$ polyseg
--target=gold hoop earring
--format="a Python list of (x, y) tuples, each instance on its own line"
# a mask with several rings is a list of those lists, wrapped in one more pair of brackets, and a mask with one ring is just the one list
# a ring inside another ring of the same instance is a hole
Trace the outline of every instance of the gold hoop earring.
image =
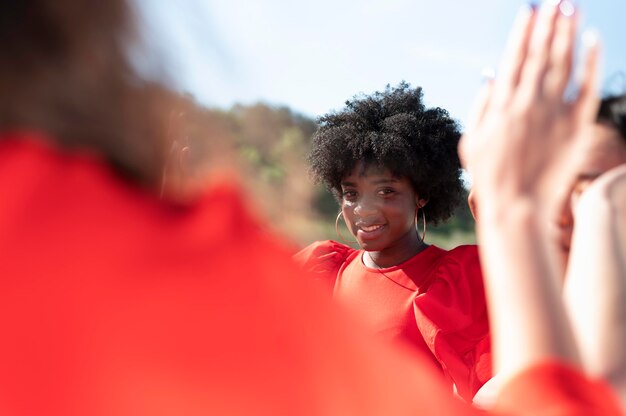
[[(342, 218), (342, 211), (340, 211), (337, 216), (336, 219), (335, 225), (336, 233), (341, 241), (346, 244), (350, 245), (356, 243), (355, 241), (351, 242), (344, 239), (339, 230), (339, 220), (341, 216)], [(345, 223), (345, 218), (344, 221)]]
[[(416, 233), (421, 242), (424, 243), (424, 241), (426, 234), (426, 224), (425, 211), (423, 207), (424, 206), (417, 206), (417, 208), (415, 212), (415, 225)], [(418, 228), (418, 213), (421, 209), (423, 224), (423, 228), (422, 235), (420, 236)]]

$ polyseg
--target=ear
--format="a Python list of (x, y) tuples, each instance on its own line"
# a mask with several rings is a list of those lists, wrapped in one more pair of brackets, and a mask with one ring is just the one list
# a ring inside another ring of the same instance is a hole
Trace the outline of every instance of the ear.
[(427, 204), (428, 200), (429, 199), (421, 198), (420, 199), (419, 195), (416, 195), (415, 198), (415, 202), (417, 207), (420, 208), (424, 207)]
[(472, 188), (469, 193), (468, 198), (468, 203), (470, 211), (475, 221), (478, 221), (478, 210), (476, 201), (473, 188)]

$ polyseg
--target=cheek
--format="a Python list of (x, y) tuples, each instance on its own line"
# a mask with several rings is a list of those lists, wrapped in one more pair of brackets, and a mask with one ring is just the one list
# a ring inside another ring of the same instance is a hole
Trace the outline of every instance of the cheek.
[(397, 212), (396, 216), (399, 217), (403, 217), (408, 222), (413, 222), (415, 217), (416, 211), (416, 205), (409, 203), (405, 203), (400, 206), (395, 207), (395, 211)]
[[(416, 218), (415, 216), (415, 212), (410, 212), (406, 217), (406, 227), (409, 228), (413, 228), (415, 225)], [(421, 221), (419, 218), (418, 221)]]
[(349, 230), (354, 234), (355, 229), (354, 224), (355, 222), (354, 205), (349, 203), (344, 203), (341, 209), (344, 220)]

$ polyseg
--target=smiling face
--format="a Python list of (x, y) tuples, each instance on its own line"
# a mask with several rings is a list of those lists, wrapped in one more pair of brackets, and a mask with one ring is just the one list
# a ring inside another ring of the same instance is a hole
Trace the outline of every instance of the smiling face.
[(395, 257), (395, 261), (400, 261), (420, 247), (421, 243), (415, 229), (415, 217), (417, 206), (423, 206), (427, 201), (420, 200), (408, 178), (394, 176), (388, 169), (369, 166), (365, 168), (360, 162), (341, 182), (342, 204), (342, 212), (349, 229), (364, 250), (383, 254), (380, 266), (385, 255)]
[(562, 256), (563, 265), (567, 264), (574, 225), (573, 208), (583, 191), (600, 175), (617, 166), (626, 162), (626, 142), (613, 127), (602, 124), (595, 124), (588, 127), (583, 136), (577, 158), (572, 165), (572, 180), (566, 184), (559, 201), (560, 211), (556, 221), (559, 231), (558, 242)]

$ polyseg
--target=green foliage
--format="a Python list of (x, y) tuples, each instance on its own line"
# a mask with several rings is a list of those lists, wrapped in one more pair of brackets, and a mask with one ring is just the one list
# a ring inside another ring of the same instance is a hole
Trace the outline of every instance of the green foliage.
[(336, 199), (329, 190), (322, 186), (319, 185), (315, 187), (315, 192), (312, 201), (312, 209), (322, 218), (324, 218), (329, 221), (334, 219), (337, 214), (340, 207)]
[[(311, 138), (317, 127), (315, 121), (284, 106), (277, 107), (261, 103), (250, 105), (235, 105), (230, 110), (204, 108), (190, 96), (180, 96), (182, 110), (185, 114), (186, 130), (196, 160), (201, 159), (215, 160), (220, 154), (210, 154), (212, 147), (208, 141), (214, 141), (218, 135), (233, 148), (246, 177), (250, 182), (250, 187), (271, 223), (287, 234), (296, 242), (307, 244), (316, 239), (337, 239), (333, 228), (339, 206), (333, 195), (324, 187), (314, 185), (309, 178), (306, 160)], [(426, 241), (446, 248), (463, 243), (474, 242), (474, 222), (466, 203), (461, 205), (452, 219), (436, 227), (428, 226)]]

